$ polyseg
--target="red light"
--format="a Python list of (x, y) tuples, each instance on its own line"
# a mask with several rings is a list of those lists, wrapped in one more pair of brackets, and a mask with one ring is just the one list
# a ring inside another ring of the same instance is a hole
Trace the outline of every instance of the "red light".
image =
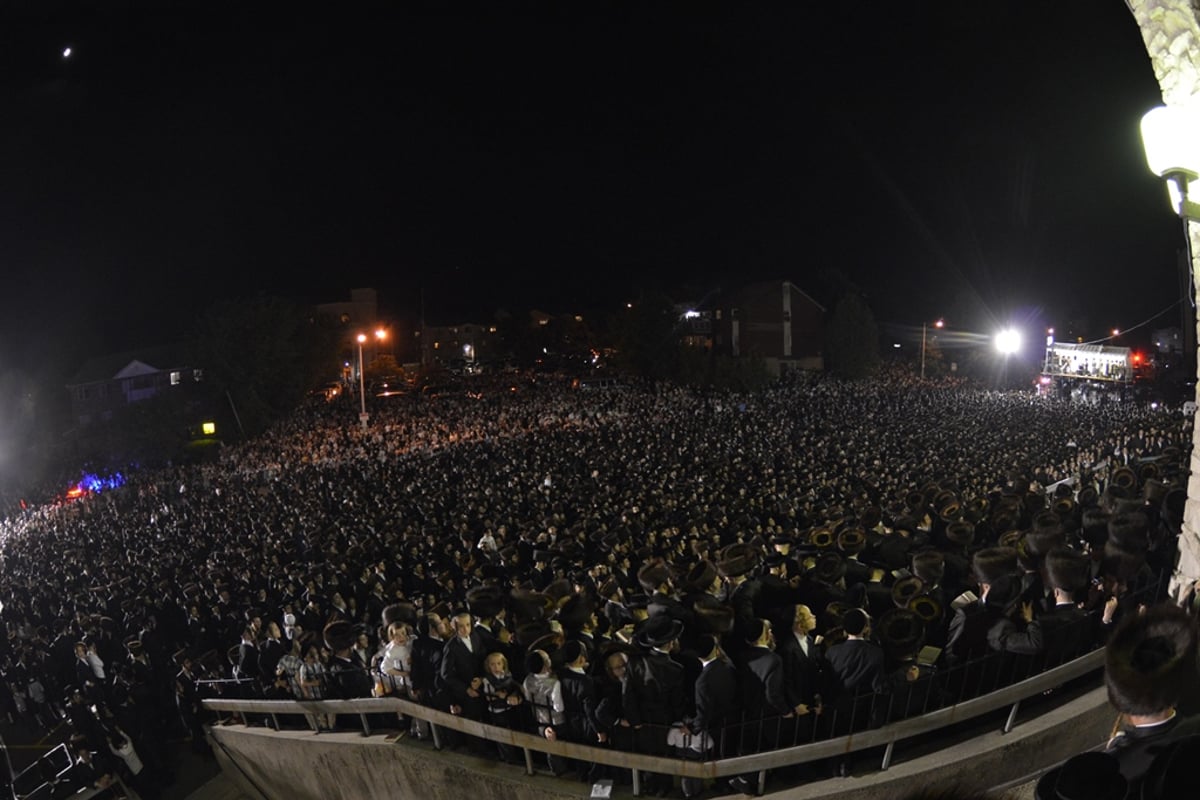
[(74, 499), (79, 497), (84, 494), (84, 490), (80, 487), (76, 486), (69, 489), (66, 494), (68, 498)]
[(1133, 360), (1135, 364), (1141, 362), (1142, 357), (1140, 354), (1136, 353), (1133, 356)]

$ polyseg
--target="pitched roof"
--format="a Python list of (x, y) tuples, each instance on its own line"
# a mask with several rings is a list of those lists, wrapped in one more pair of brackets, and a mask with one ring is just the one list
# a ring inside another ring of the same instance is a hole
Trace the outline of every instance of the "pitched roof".
[(169, 345), (127, 351), (90, 358), (80, 368), (67, 382), (67, 386), (73, 386), (106, 381), (139, 375), (150, 374), (180, 367), (185, 362), (179, 346)]

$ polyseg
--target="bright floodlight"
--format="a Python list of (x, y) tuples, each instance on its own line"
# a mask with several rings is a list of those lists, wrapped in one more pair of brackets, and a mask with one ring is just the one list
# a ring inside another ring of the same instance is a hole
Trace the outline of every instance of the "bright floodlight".
[(1013, 329), (1007, 329), (997, 334), (995, 338), (995, 344), (998, 351), (1003, 354), (1010, 354), (1015, 353), (1020, 349), (1021, 339), (1019, 332)]
[(72, 49), (66, 46), (62, 52), (62, 56), (64, 59), (70, 57), (72, 53)]

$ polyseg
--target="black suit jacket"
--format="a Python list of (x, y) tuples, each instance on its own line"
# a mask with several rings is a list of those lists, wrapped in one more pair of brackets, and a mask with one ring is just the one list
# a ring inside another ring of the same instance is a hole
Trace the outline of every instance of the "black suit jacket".
[(441, 686), (447, 691), (451, 703), (465, 708), (474, 704), (475, 699), (470, 697), (467, 692), (473, 679), (482, 676), (484, 668), (484, 660), (487, 654), (482, 638), (477, 631), (473, 630), (470, 636), (472, 647), (471, 651), (457, 636), (452, 637), (444, 646), (440, 668)]
[(598, 742), (596, 736), (599, 726), (596, 718), (597, 694), (595, 681), (590, 675), (578, 673), (567, 667), (558, 672), (566, 717), (565, 727), (570, 741), (594, 745)]
[(687, 712), (687, 703), (683, 691), (684, 668), (667, 654), (652, 650), (643, 656), (630, 658), (622, 699), (626, 718), (634, 725), (649, 723), (660, 725), (668, 725), (684, 717)]
[(255, 645), (242, 641), (239, 645), (238, 651), (237, 676), (240, 678), (258, 678), (261, 673), (259, 665), (259, 653), (258, 649)]
[(1178, 715), (1163, 724), (1150, 727), (1126, 729), (1111, 740), (1106, 750), (1117, 758), (1122, 775), (1131, 783), (1141, 779), (1149, 768), (1155, 757), (1172, 742), (1187, 736), (1200, 734), (1200, 717), (1183, 717)]
[(787, 697), (789, 706), (793, 708), (802, 703), (811, 707), (816, 704), (818, 695), (828, 695), (828, 689), (825, 684), (828, 678), (829, 667), (817, 645), (808, 638), (809, 649), (806, 655), (793, 632), (782, 633), (775, 651), (783, 660), (784, 682), (784, 690)]
[(1052, 667), (1079, 656), (1090, 650), (1097, 643), (1100, 633), (1100, 619), (1098, 615), (1089, 613), (1073, 604), (1064, 604), (1055, 606), (1036, 621), (1040, 624), (1044, 647), (1045, 663), (1047, 667)]
[(745, 658), (740, 676), (742, 687), (743, 711), (747, 719), (757, 719), (780, 716), (791, 713), (793, 708), (788, 702), (784, 689), (784, 672), (783, 659), (769, 648), (754, 646), (745, 651)]
[(826, 657), (844, 693), (853, 694), (861, 690), (884, 691), (887, 687), (884, 652), (880, 646), (868, 641), (859, 639), (851, 639), (828, 648)]
[[(718, 743), (725, 744), (721, 732), (726, 725), (737, 720), (737, 709), (739, 697), (739, 690), (735, 668), (725, 657), (719, 657), (703, 667), (694, 687), (695, 714), (688, 722), (689, 729), (694, 733), (706, 732)], [(724, 757), (724, 746), (718, 752), (719, 757)]]

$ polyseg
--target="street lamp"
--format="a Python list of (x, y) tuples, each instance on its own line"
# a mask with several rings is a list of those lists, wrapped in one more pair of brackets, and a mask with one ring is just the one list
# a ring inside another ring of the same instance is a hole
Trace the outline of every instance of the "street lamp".
[[(1145, 114), (1141, 122), (1141, 131), (1147, 163), (1151, 171), (1166, 181), (1172, 210), (1178, 215), (1183, 225), (1193, 309), (1200, 289), (1195, 283), (1196, 256), (1200, 250), (1200, 205), (1191, 198), (1200, 196), (1200, 104), (1194, 101), (1188, 104), (1156, 107)], [(1179, 550), (1180, 557), (1170, 584), (1170, 593), (1180, 600), (1200, 573), (1200, 557), (1196, 553), (1196, 545), (1200, 538), (1200, 476), (1194, 467), (1189, 478)], [(1196, 443), (1200, 441), (1200, 429), (1193, 425), (1193, 467), (1197, 457)], [(1186, 320), (1182, 328), (1186, 331), (1191, 327)]]
[(1159, 106), (1146, 113), (1141, 122), (1141, 131), (1147, 162), (1151, 171), (1167, 181), (1169, 199), (1173, 210), (1184, 220), (1200, 219), (1200, 205), (1189, 198), (1199, 189), (1200, 167), (1200, 106), (1193, 104), (1188, 106)]
[[(364, 431), (367, 426), (369, 415), (366, 411), (365, 406), (365, 381), (363, 363), (363, 345), (368, 339), (367, 334), (359, 333), (356, 338), (358, 345), (358, 368), (360, 387), (360, 421)], [(386, 332), (382, 329), (377, 329), (374, 333), (376, 341), (383, 341), (386, 337)]]
[[(925, 380), (926, 349), (927, 331), (927, 323), (923, 322), (922, 327), (921, 363), (921, 380)], [(940, 329), (944, 327), (944, 320), (938, 319), (933, 324), (935, 328)]]

